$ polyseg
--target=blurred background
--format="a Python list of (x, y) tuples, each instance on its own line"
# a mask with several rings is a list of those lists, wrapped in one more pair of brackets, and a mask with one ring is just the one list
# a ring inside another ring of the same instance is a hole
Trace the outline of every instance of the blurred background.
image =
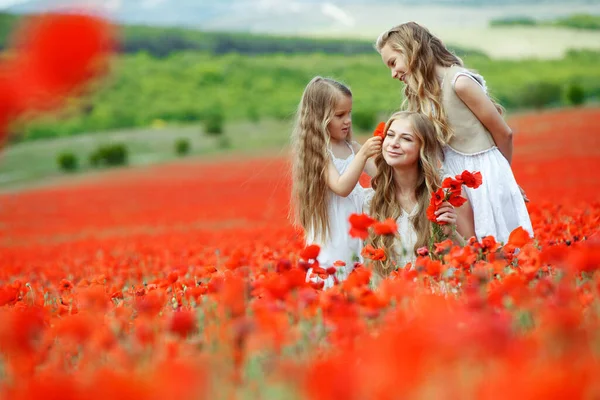
[(232, 152), (282, 154), (288, 142), (292, 118), (304, 87), (314, 75), (328, 76), (347, 82), (354, 92), (354, 130), (365, 135), (401, 103), (401, 85), (391, 80), (372, 44), (380, 32), (399, 23), (413, 20), (426, 26), (463, 59), (467, 66), (483, 74), (492, 93), (512, 115), (551, 108), (596, 106), (600, 97), (600, 0), (543, 1), (513, 0), (430, 0), (412, 1), (356, 0), (335, 1), (291, 0), (112, 0), (83, 2), (0, 0), (0, 45), (3, 49), (2, 59), (9, 57), (11, 38), (21, 21), (43, 12), (84, 7), (110, 20), (117, 28), (118, 51), (110, 57), (109, 73), (82, 95), (69, 97), (60, 109), (20, 118), (8, 126), (8, 138), (0, 158), (0, 191), (11, 191), (75, 176), (82, 178), (108, 168), (156, 164), (186, 157), (191, 160), (221, 157)]

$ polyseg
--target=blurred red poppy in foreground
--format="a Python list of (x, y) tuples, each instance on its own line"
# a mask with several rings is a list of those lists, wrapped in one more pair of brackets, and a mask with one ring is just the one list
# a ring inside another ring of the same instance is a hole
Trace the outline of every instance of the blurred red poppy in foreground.
[(44, 111), (56, 109), (66, 97), (80, 94), (90, 82), (106, 73), (109, 57), (115, 47), (116, 42), (113, 29), (107, 21), (97, 16), (74, 13), (50, 13), (32, 17), (24, 18), (21, 24), (12, 35), (7, 53), (9, 57), (0, 65), (0, 142), (5, 135), (10, 122), (27, 111)]

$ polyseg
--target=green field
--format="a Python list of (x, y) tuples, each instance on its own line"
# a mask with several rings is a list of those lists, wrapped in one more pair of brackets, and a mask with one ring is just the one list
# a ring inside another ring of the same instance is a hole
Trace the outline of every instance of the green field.
[[(132, 129), (94, 134), (84, 134), (75, 136), (22, 142), (6, 147), (0, 155), (0, 191), (12, 191), (34, 186), (52, 184), (59, 180), (71, 180), (111, 172), (110, 168), (93, 168), (87, 158), (99, 145), (111, 143), (122, 143), (126, 145), (129, 153), (127, 167), (138, 167), (176, 160), (191, 160), (195, 162), (225, 156), (238, 157), (249, 157), (265, 154), (284, 154), (287, 150), (291, 126), (288, 122), (272, 120), (263, 120), (258, 123), (236, 122), (226, 124), (224, 134), (220, 137), (212, 137), (205, 134), (202, 127), (196, 124), (156, 128)], [(56, 159), (63, 152), (71, 152), (79, 158), (80, 169), (73, 173), (65, 173), (59, 169)], [(174, 149), (175, 140), (186, 138), (190, 144), (190, 152), (184, 156), (178, 156)]]
[[(62, 115), (14, 125), (14, 136), (29, 139), (68, 136), (85, 132), (96, 132), (135, 127), (149, 127), (158, 120), (168, 123), (197, 123), (215, 114), (222, 115), (226, 121), (237, 121), (269, 119), (288, 120), (293, 114), (305, 85), (315, 75), (330, 76), (348, 83), (354, 91), (354, 107), (356, 113), (389, 113), (399, 106), (401, 99), (401, 85), (393, 80), (375, 52), (369, 55), (340, 55), (312, 54), (245, 56), (237, 54), (217, 55), (195, 52), (177, 52), (166, 58), (158, 59), (143, 53), (122, 56), (115, 60), (114, 73), (92, 97), (77, 103)], [(523, 61), (499, 61), (477, 56), (466, 57), (467, 65), (483, 74), (493, 95), (506, 107), (513, 110), (547, 106), (565, 106), (564, 92), (572, 83), (581, 86), (587, 99), (591, 101), (600, 97), (600, 53), (575, 52), (558, 61), (527, 60)]]
[[(191, 144), (190, 158), (222, 155), (233, 149), (247, 154), (267, 149), (283, 149), (288, 141), (292, 118), (305, 85), (315, 75), (329, 76), (345, 82), (352, 88), (354, 95), (353, 122), (356, 130), (365, 134), (401, 104), (401, 84), (390, 79), (389, 72), (373, 49), (371, 40), (345, 39), (319, 39), (258, 35), (202, 32), (177, 28), (158, 28), (127, 26), (121, 30), (121, 52), (114, 56), (112, 72), (88, 97), (69, 100), (69, 106), (55, 114), (29, 117), (11, 125), (9, 146), (3, 152), (0, 164), (0, 187), (9, 190), (62, 177), (55, 158), (63, 152), (71, 152), (79, 159), (79, 172), (99, 171), (90, 167), (89, 156), (98, 146), (107, 143), (123, 143), (128, 149), (130, 166), (141, 166), (177, 159), (174, 147), (176, 139), (186, 138)], [(582, 102), (597, 103), (600, 97), (600, 52), (587, 50), (571, 51), (559, 59), (491, 59), (475, 45), (485, 42), (497, 50), (493, 40), (475, 34), (456, 37), (463, 44), (452, 48), (469, 66), (484, 75), (492, 95), (512, 113), (541, 108), (560, 107), (574, 103), (569, 93), (580, 91)], [(4, 43), (16, 21), (14, 16), (0, 13), (0, 45)], [(486, 33), (504, 29), (518, 35), (527, 35), (527, 30), (564, 29), (553, 27), (487, 27)], [(225, 132), (221, 138), (204, 134), (214, 120)], [(503, 42), (517, 49), (522, 43), (508, 35)], [(546, 35), (549, 44), (560, 35)], [(555, 40), (554, 44), (558, 47), (566, 44)], [(470, 39), (474, 46), (464, 45)], [(595, 35), (599, 32), (583, 32)]]
[(538, 20), (527, 16), (495, 19), (491, 21), (490, 26), (554, 26), (563, 27), (580, 30), (600, 30), (600, 16), (584, 13), (580, 13), (549, 20)]

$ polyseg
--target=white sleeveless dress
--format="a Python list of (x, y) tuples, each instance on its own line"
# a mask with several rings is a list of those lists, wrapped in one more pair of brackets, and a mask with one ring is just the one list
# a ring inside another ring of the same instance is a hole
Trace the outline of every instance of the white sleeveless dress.
[[(494, 236), (496, 241), (506, 243), (512, 230), (520, 226), (524, 229), (533, 237), (533, 230), (530, 218), (522, 195), (508, 162), (496, 146), (482, 151), (470, 154), (462, 153), (448, 145), (444, 149), (444, 158), (443, 167), (444, 173), (453, 176), (460, 174), (466, 170), (472, 172), (477, 171), (481, 172), (483, 179), (482, 185), (476, 189), (464, 188), (468, 199), (473, 210), (476, 236), (479, 241), (486, 236)], [(452, 88), (459, 76), (463, 75), (472, 79), (480, 85), (487, 95), (486, 83), (482, 76), (469, 71), (463, 70), (450, 77)]]
[[(330, 267), (338, 260), (346, 263), (346, 267), (339, 267), (337, 271), (337, 277), (339, 281), (345, 280), (352, 270), (356, 261), (362, 262), (361, 252), (363, 243), (361, 239), (350, 237), (349, 233), (350, 229), (349, 218), (352, 213), (358, 214), (362, 213), (364, 189), (358, 183), (347, 197), (341, 197), (329, 190), (328, 208), (329, 236), (325, 241), (318, 240), (312, 232), (306, 232), (306, 244), (318, 244), (321, 249), (318, 258), (320, 266), (324, 268)], [(336, 158), (329, 149), (329, 152), (335, 166), (340, 175), (344, 173), (355, 156), (352, 146), (348, 144), (352, 154), (346, 159)], [(325, 288), (331, 287), (335, 281), (331, 277), (325, 281)], [(307, 280), (312, 271), (308, 270)]]

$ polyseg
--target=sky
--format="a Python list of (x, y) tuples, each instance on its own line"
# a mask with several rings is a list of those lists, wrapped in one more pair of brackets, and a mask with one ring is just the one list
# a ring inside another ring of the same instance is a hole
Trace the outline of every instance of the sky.
[(0, 0), (0, 9), (6, 8), (10, 6), (17, 5), (15, 4), (23, 3), (27, 2), (27, 0)]

